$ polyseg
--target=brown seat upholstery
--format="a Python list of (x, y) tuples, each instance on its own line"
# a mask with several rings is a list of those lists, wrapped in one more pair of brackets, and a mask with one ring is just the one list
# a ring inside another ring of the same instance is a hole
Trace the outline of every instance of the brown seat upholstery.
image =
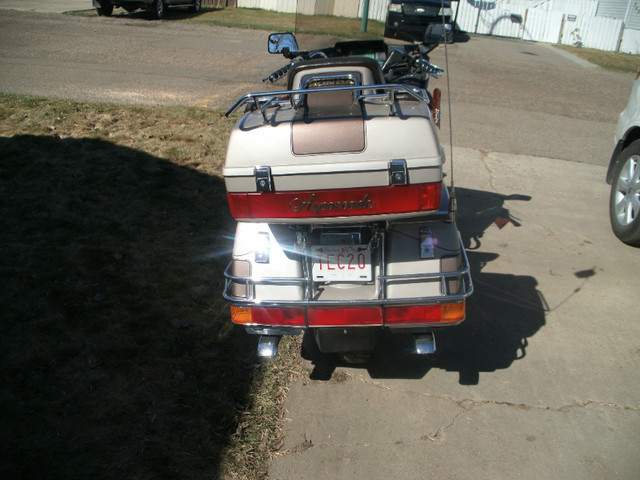
[[(366, 145), (364, 120), (362, 106), (352, 90), (321, 92), (305, 95), (304, 108), (292, 123), (292, 152), (297, 155), (356, 152), (363, 151)], [(309, 79), (320, 80), (347, 75), (355, 77), (358, 85), (373, 85), (383, 83), (381, 70), (377, 61), (367, 57), (335, 57), (330, 59), (317, 59), (299, 62), (289, 73), (288, 86), (290, 90), (302, 88)], [(309, 91), (314, 89), (310, 86)]]

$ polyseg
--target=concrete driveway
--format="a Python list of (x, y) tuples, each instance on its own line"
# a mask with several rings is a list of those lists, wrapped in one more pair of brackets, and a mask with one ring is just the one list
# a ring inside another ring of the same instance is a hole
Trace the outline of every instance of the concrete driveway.
[(640, 475), (640, 388), (637, 380), (640, 354), (637, 300), (640, 289), (640, 251), (619, 243), (609, 229), (607, 206), (608, 190), (603, 181), (605, 168), (546, 158), (483, 152), (462, 148), (454, 149), (460, 211), (459, 224), (469, 255), (476, 291), (469, 301), (467, 321), (436, 336), (438, 353), (431, 359), (412, 356), (410, 341), (390, 337), (370, 365), (355, 369), (312, 351), (305, 353), (306, 373), (293, 384), (286, 403), (286, 442), (271, 464), (269, 479), (370, 479), (377, 478), (432, 479), (637, 479)]

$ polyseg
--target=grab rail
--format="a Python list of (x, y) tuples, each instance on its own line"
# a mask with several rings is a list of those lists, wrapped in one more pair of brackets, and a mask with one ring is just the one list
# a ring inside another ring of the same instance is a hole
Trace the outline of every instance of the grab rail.
[(276, 107), (289, 106), (295, 110), (299, 108), (305, 95), (327, 92), (350, 91), (361, 92), (357, 94), (357, 100), (380, 100), (389, 106), (391, 114), (395, 114), (394, 107), (395, 99), (398, 94), (407, 94), (416, 100), (429, 104), (429, 99), (422, 89), (413, 89), (403, 84), (384, 84), (380, 85), (366, 85), (331, 87), (296, 90), (290, 90), (271, 92), (263, 92), (246, 94), (237, 100), (225, 114), (226, 118), (236, 110), (247, 103), (253, 102), (255, 109), (260, 111), (263, 116), (264, 123), (268, 123), (269, 119), (266, 112), (269, 107)]
[[(228, 265), (224, 272), (225, 280), (225, 288), (222, 296), (234, 306), (290, 307), (298, 307), (303, 306), (310, 307), (344, 305), (374, 305), (378, 306), (420, 304), (439, 304), (460, 302), (472, 294), (474, 289), (471, 277), (469, 262), (459, 232), (458, 238), (463, 264), (460, 270), (445, 272), (414, 274), (388, 275), (382, 274), (375, 276), (379, 283), (378, 298), (373, 299), (335, 300), (313, 300), (309, 294), (313, 289), (311, 288), (314, 283), (309, 274), (299, 277), (270, 277), (254, 278), (246, 276), (235, 276), (230, 273), (232, 262)], [(422, 297), (396, 298), (387, 298), (385, 293), (388, 282), (396, 281), (425, 280), (440, 279), (442, 295)], [(272, 300), (260, 298), (255, 298), (255, 285), (299, 286), (305, 293), (305, 298), (301, 300)], [(460, 280), (461, 286), (459, 293), (448, 293), (447, 288), (447, 280)], [(245, 285), (246, 298), (230, 295), (234, 284), (239, 285)]]

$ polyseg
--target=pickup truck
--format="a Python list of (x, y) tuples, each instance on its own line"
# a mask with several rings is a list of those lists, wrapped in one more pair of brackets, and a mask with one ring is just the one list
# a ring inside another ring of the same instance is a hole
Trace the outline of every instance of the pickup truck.
[(127, 12), (132, 12), (139, 9), (143, 9), (151, 13), (154, 18), (160, 19), (164, 18), (168, 7), (181, 6), (188, 6), (191, 12), (196, 13), (200, 11), (201, 7), (201, 0), (91, 0), (99, 16), (110, 16), (116, 7), (123, 7)]

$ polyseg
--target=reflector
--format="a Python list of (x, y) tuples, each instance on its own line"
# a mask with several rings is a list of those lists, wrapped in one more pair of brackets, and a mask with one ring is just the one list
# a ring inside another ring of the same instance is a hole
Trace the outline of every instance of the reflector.
[(266, 192), (226, 193), (232, 216), (237, 219), (246, 218), (258, 219), (285, 218), (318, 218), (374, 215), (431, 211), (439, 209), (440, 203), (442, 182), (405, 185), (393, 185), (381, 187), (293, 192)]
[(305, 326), (305, 314), (304, 309), (282, 308), (246, 307), (230, 306), (232, 321), (237, 324), (291, 326)]
[(367, 308), (314, 308), (308, 310), (308, 320), (309, 326), (337, 326), (370, 325), (382, 325), (382, 309), (375, 307), (373, 308), (369, 307)]
[(464, 301), (460, 303), (448, 304), (442, 305), (442, 318), (444, 322), (457, 322), (462, 321), (465, 317), (465, 306), (466, 302)]
[(422, 305), (391, 307), (386, 307), (384, 310), (385, 323), (391, 325), (395, 324), (446, 323), (456, 323), (465, 319), (465, 301), (459, 303), (439, 305)]

